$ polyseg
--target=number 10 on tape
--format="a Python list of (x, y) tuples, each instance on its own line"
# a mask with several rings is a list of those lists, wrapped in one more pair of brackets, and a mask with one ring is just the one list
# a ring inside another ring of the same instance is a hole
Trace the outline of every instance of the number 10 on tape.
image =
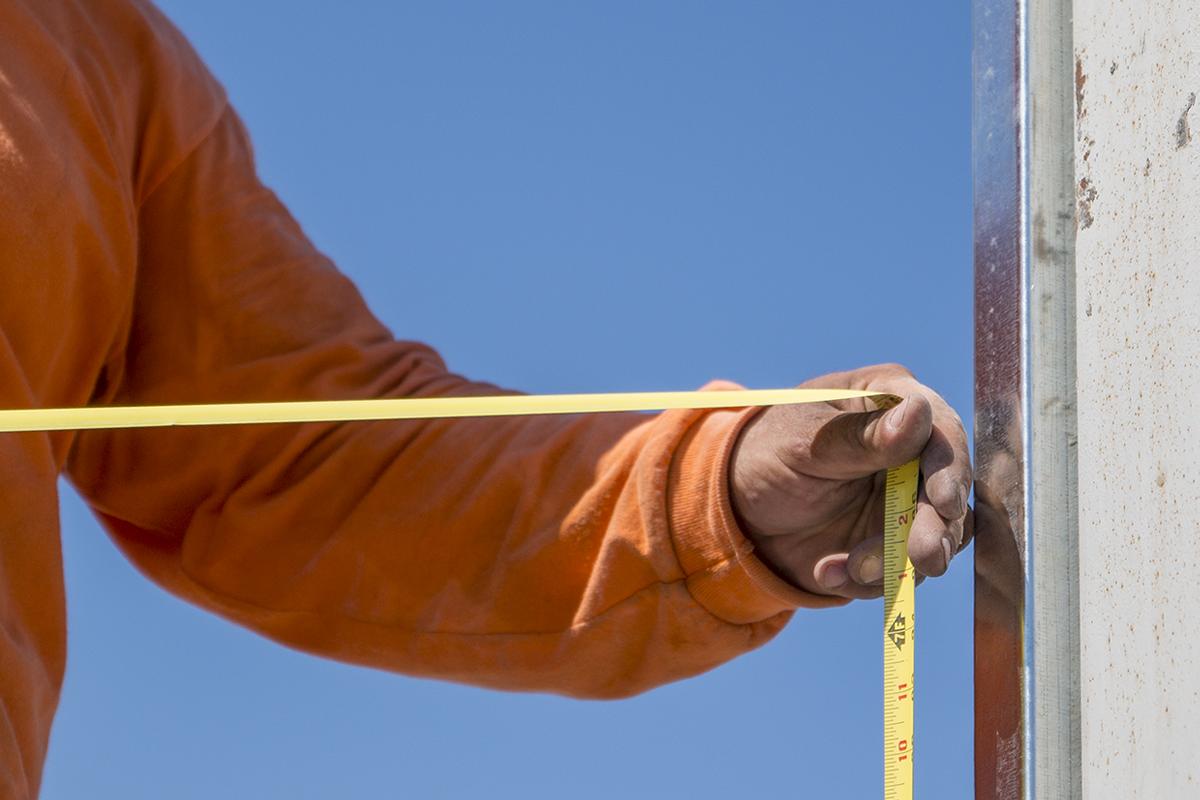
[(883, 665), (884, 685), (883, 708), (884, 730), (884, 800), (912, 800), (913, 795), (914, 641), (915, 576), (907, 546), (915, 512), (918, 488), (918, 461), (913, 461), (887, 472), (884, 509), (884, 574)]

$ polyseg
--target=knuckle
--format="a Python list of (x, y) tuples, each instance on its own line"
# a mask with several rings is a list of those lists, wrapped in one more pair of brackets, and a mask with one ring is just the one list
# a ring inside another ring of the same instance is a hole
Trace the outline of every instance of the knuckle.
[(780, 435), (775, 439), (774, 458), (787, 469), (793, 471), (801, 471), (819, 457), (820, 444), (814, 435)]
[(956, 410), (943, 400), (944, 410), (939, 416), (943, 418), (939, 420), (939, 424), (944, 424), (952, 432), (962, 439), (966, 440), (966, 431), (964, 423), (961, 416)]
[(914, 378), (913, 374), (908, 368), (901, 364), (896, 362), (885, 362), (868, 368), (868, 369), (881, 375), (887, 377)]
[(858, 414), (848, 415), (841, 426), (841, 435), (845, 445), (851, 451), (861, 453), (864, 458), (868, 454), (880, 449), (884, 437), (880, 421), (886, 412), (879, 411), (866, 414)]
[(955, 548), (955, 554), (962, 548), (964, 537), (964, 522), (962, 517), (949, 521), (947, 528)]

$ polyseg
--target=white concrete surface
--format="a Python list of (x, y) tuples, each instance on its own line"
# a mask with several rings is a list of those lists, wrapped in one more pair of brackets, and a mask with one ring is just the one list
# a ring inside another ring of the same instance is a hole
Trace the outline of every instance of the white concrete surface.
[(1076, 133), (1075, 155), (1077, 208), (1076, 269), (1078, 352), (1080, 627), (1083, 787), (1086, 800), (1200, 798), (1200, 106), (1200, 0), (1076, 0), (1074, 11)]

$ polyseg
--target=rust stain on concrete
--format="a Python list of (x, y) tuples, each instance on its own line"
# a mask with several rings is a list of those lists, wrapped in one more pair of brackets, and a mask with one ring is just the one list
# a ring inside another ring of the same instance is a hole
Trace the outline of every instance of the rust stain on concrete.
[(1086, 115), (1086, 111), (1084, 107), (1084, 88), (1087, 81), (1087, 77), (1084, 72), (1081, 55), (1077, 55), (1075, 61), (1075, 86), (1076, 116), (1077, 120), (1081, 119)]
[(1087, 176), (1079, 181), (1077, 192), (1077, 221), (1080, 229), (1087, 229), (1094, 224), (1093, 204), (1098, 196), (1098, 191)]
[(1196, 102), (1197, 97), (1194, 92), (1189, 94), (1186, 105), (1176, 125), (1175, 130), (1176, 150), (1182, 149), (1190, 143), (1192, 136), (1188, 117)]

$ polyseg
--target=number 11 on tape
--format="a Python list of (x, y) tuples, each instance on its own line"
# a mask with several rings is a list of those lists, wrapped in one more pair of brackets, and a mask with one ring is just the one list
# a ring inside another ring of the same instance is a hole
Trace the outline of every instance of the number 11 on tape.
[(887, 472), (884, 509), (884, 575), (883, 664), (884, 686), (883, 708), (884, 730), (884, 800), (912, 800), (913, 794), (914, 645), (915, 573), (908, 555), (907, 544), (915, 513), (918, 488), (918, 461), (913, 461)]

